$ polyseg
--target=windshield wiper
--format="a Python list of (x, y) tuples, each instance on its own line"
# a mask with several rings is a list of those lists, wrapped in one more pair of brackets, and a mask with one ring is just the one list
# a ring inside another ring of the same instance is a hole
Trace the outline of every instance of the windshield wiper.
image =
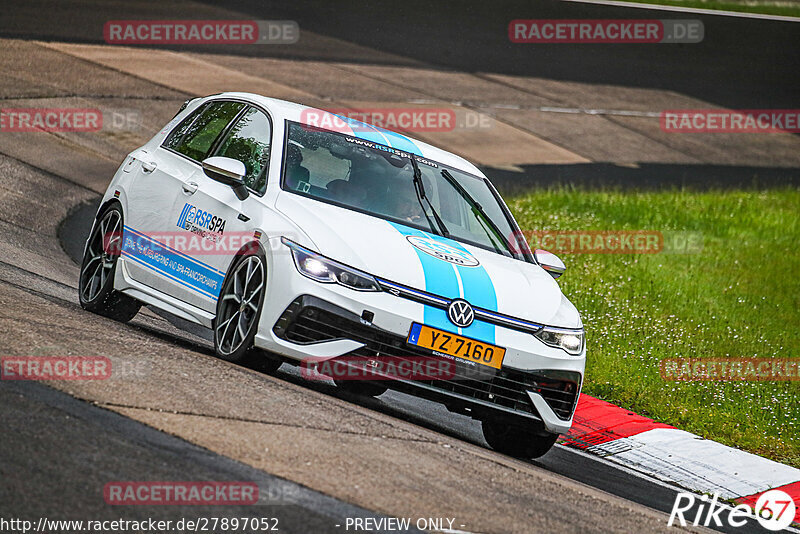
[(445, 237), (449, 237), (450, 233), (446, 226), (429, 199), (425, 192), (421, 172), (418, 165), (413, 155), (410, 155), (410, 159), (412, 164), (414, 177), (413, 181), (418, 200), (425, 216), (432, 229), (436, 229), (428, 216), (422, 200), (426, 201), (439, 229), (441, 235)]
[[(496, 225), (486, 213), (482, 207), (451, 174), (447, 169), (442, 169), (441, 174), (454, 189), (472, 206), (473, 210), (477, 212), (476, 217), (484, 228), (484, 230), (498, 253), (505, 252), (494, 242), (497, 237), (506, 247), (506, 252), (510, 252), (508, 245), (502, 235), (502, 233)], [(489, 229), (496, 235), (494, 239), (490, 233)]]

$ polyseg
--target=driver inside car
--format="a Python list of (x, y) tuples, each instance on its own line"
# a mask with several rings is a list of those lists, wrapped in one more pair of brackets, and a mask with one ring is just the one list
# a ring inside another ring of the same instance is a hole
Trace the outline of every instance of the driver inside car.
[(308, 169), (302, 166), (303, 156), (299, 147), (295, 144), (289, 143), (287, 147), (287, 158), (286, 156), (287, 167), (285, 175), (286, 185), (293, 190), (299, 190), (301, 183), (309, 183), (310, 179), (310, 174)]

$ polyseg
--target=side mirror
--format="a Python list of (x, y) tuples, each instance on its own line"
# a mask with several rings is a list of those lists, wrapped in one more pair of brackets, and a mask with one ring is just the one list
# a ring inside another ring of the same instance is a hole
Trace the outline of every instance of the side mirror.
[(561, 276), (565, 272), (566, 266), (560, 258), (554, 254), (542, 249), (536, 249), (534, 252), (534, 258), (537, 263), (555, 279)]
[(246, 171), (245, 165), (240, 161), (231, 158), (220, 156), (215, 156), (206, 159), (201, 163), (205, 174), (210, 178), (231, 187), (239, 200), (244, 200), (250, 195), (244, 182)]

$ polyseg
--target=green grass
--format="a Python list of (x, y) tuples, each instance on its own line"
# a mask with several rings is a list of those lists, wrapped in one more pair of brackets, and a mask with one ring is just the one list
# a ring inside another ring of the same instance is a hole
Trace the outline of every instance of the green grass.
[(800, 357), (800, 190), (792, 189), (763, 191), (657, 192), (580, 191), (563, 189), (538, 192), (509, 198), (509, 203), (523, 230), (644, 230), (701, 232), (703, 241), (702, 252), (691, 254), (665, 253), (643, 255), (563, 254), (568, 271), (558, 280), (565, 293), (580, 310), (587, 332), (587, 368), (584, 392), (693, 433), (800, 468), (800, 382), (671, 382), (661, 379), (658, 362), (664, 358), (715, 357)]
[(796, 0), (621, 0), (633, 3), (640, 3), (717, 10), (785, 16), (800, 17), (800, 1)]

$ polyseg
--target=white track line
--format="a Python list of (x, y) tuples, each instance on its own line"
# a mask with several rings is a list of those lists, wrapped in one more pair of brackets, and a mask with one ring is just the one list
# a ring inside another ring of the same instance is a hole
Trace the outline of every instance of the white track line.
[[(468, 106), (479, 110), (490, 109), (513, 110), (526, 110), (546, 112), (573, 114), (604, 115), (628, 116), (637, 117), (660, 118), (662, 112), (652, 111), (620, 110), (606, 109), (582, 108), (547, 106), (524, 106), (516, 104), (510, 104), (496, 103), (492, 104), (486, 103), (467, 103), (460, 101), (451, 101), (447, 103), (453, 106)], [(440, 103), (432, 100), (422, 99), (409, 99), (406, 103), (418, 105), (426, 105)]]
[(760, 19), (789, 22), (800, 22), (800, 18), (796, 17), (764, 14), (728, 11), (709, 9), (653, 4), (608, 0), (560, 0), (563, 2), (567, 2), (635, 8), (696, 14)]
[(630, 116), (641, 117), (653, 117), (658, 118), (661, 116), (661, 112), (641, 111), (614, 110), (583, 108), (544, 107), (535, 108), (543, 112), (567, 113), (572, 114), (606, 115)]

